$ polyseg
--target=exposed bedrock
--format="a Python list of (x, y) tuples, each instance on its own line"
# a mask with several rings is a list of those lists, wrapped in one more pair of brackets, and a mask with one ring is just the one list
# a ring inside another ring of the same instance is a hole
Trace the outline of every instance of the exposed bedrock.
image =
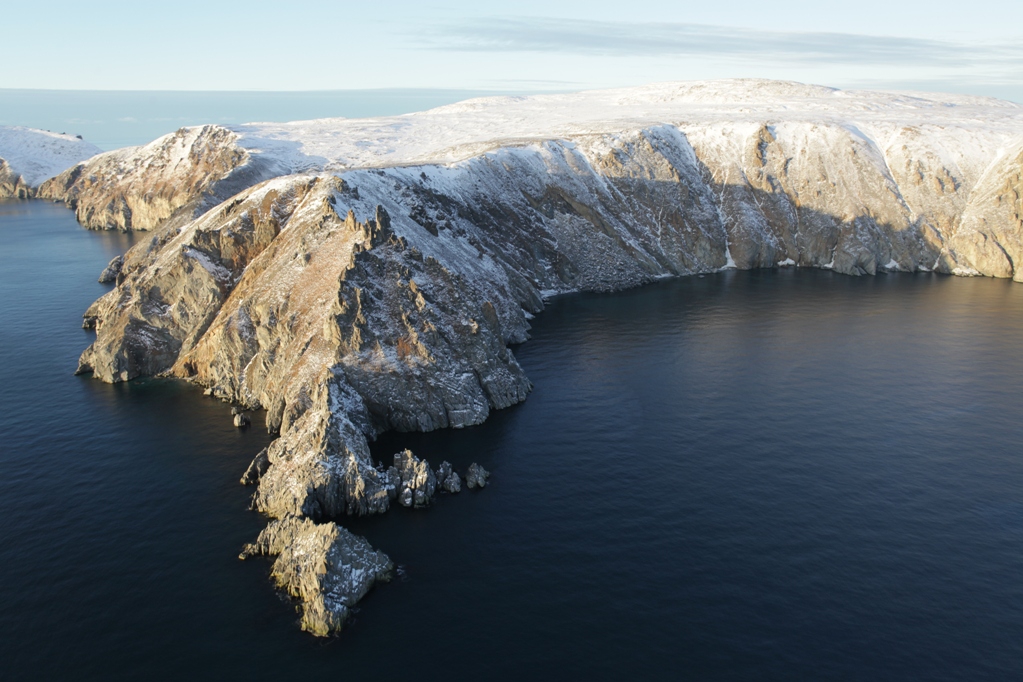
[(180, 223), (189, 221), (238, 192), (260, 181), (282, 173), (282, 168), (263, 157), (254, 157), (235, 144), (238, 135), (215, 124), (181, 129), (142, 147), (130, 147), (96, 155), (68, 169), (43, 183), (35, 194), (40, 198), (63, 202), (75, 211), (78, 221), (88, 229), (153, 230), (173, 219)]
[[(382, 513), (394, 500), (421, 507), (439, 487), (454, 492), (462, 487), (456, 473), (438, 477), (410, 457), (388, 473), (371, 461), (368, 440), (385, 429), (423, 430), (479, 424), (494, 410), (523, 401), (531, 387), (508, 346), (528, 339), (528, 316), (542, 309), (544, 296), (567, 291), (612, 291), (675, 275), (782, 265), (829, 268), (852, 276), (887, 271), (935, 271), (1020, 278), (1023, 145), (1008, 154), (979, 154), (958, 135), (894, 125), (880, 144), (854, 127), (824, 123), (731, 123), (688, 128), (667, 125), (501, 148), (459, 163), (284, 176), (253, 185), (189, 221), (175, 211), (202, 211), (198, 204), (142, 198), (144, 184), (117, 189), (148, 204), (150, 226), (168, 222), (125, 255), (114, 289), (88, 309), (85, 323), (96, 330), (96, 340), (82, 355), (79, 369), (111, 383), (149, 374), (182, 377), (248, 409), (265, 408), (267, 427), (280, 435), (254, 463), (244, 480), (259, 483), (252, 501), (257, 510), (303, 529), (321, 528), (347, 514)], [(343, 617), (324, 596), (325, 616), (312, 605), (310, 631), (331, 630)], [(74, 181), (76, 206), (93, 206), (91, 186)], [(466, 478), (469, 488), (486, 484), (486, 471), (473, 469)], [(316, 604), (324, 588), (302, 591), (304, 603)], [(118, 184), (112, 176), (94, 186)], [(202, 190), (203, 202), (219, 195)], [(291, 580), (278, 580), (294, 595)]]
[(17, 199), (26, 199), (33, 198), (35, 194), (34, 189), (26, 183), (22, 175), (13, 170), (7, 161), (0, 157), (0, 199), (16, 198)]
[(119, 275), (123, 267), (124, 262), (124, 258), (123, 254), (115, 257), (108, 263), (107, 267), (103, 270), (98, 278), (98, 283), (111, 283), (116, 282)]
[(352, 606), (366, 595), (376, 583), (390, 581), (395, 566), (384, 553), (373, 549), (366, 540), (331, 522), (319, 524), (307, 518), (288, 517), (270, 523), (260, 534), (255, 543), (245, 546), (240, 557), (244, 559), (255, 555), (276, 556), (270, 573), (277, 586), (296, 600), (302, 629), (315, 635), (324, 636), (340, 630), (350, 614)]

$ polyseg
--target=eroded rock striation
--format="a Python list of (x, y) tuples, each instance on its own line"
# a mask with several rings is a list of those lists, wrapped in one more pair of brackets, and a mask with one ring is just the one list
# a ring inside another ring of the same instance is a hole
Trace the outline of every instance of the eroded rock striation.
[[(96, 157), (46, 184), (46, 195), (68, 200), (89, 227), (155, 230), (125, 255), (113, 289), (85, 313), (97, 339), (82, 355), (79, 369), (111, 383), (146, 375), (180, 376), (248, 409), (265, 408), (267, 428), (280, 435), (244, 476), (257, 484), (253, 507), (306, 532), (349, 514), (382, 513), (393, 500), (422, 507), (438, 488), (460, 491), (462, 479), (447, 469), (438, 477), (408, 452), (386, 472), (370, 458), (368, 440), (386, 429), (421, 430), (472, 425), (525, 398), (531, 387), (508, 346), (527, 340), (528, 321), (555, 292), (617, 290), (667, 277), (736, 268), (795, 266), (826, 268), (854, 276), (894, 270), (1023, 278), (1023, 107), (993, 100), (854, 93), (789, 83), (742, 81), (674, 84), (573, 95), (477, 100), (397, 119), (183, 129), (146, 147)], [(314, 632), (331, 631), (344, 617), (312, 617)], [(467, 472), (467, 487), (485, 486), (487, 474), (480, 466)], [(309, 604), (324, 588), (309, 584), (300, 595)], [(290, 529), (274, 547), (297, 541)], [(323, 600), (326, 612), (342, 602)]]

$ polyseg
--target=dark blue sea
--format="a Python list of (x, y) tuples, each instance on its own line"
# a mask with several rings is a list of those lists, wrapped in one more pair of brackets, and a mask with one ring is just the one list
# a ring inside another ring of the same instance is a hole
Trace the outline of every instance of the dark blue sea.
[(0, 678), (4, 680), (559, 679), (645, 680), (1013, 680), (1023, 676), (1023, 286), (1006, 281), (909, 274), (856, 278), (814, 270), (733, 272), (674, 280), (614, 295), (574, 295), (557, 298), (533, 322), (532, 339), (514, 350), (536, 388), (525, 404), (496, 413), (481, 427), (424, 434), (386, 434), (373, 447), (381, 459), (406, 446), (432, 461), (479, 462), (492, 471), (490, 488), (441, 497), (428, 510), (404, 510), (348, 523), (402, 566), (404, 577), (373, 590), (341, 637), (320, 640), (298, 631), (294, 609), (270, 586), (268, 561), (235, 558), (264, 525), (237, 478), (269, 437), (258, 428), (235, 430), (228, 407), (177, 381), (146, 380), (113, 386), (73, 375), (78, 354), (91, 341), (80, 315), (106, 288), (94, 281), (107, 260), (132, 242), (122, 234), (86, 232), (61, 206), (23, 202), (0, 204)]

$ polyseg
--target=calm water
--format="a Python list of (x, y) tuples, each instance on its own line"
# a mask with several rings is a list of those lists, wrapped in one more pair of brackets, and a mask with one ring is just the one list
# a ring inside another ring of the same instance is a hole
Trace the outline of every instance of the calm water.
[(229, 124), (263, 121), (288, 121), (332, 117), (354, 118), (403, 114), (427, 109), (475, 97), (510, 93), (487, 91), (425, 89), (395, 89), (286, 92), (77, 91), (0, 89), (0, 125), (19, 125), (78, 135), (105, 150), (147, 143), (180, 127), (210, 123)]
[(283, 679), (287, 676), (467, 679), (547, 678), (749, 680), (1007, 680), (1023, 674), (1023, 402), (1018, 397), (1023, 368), (1023, 287), (1002, 281), (909, 275), (850, 278), (817, 271), (731, 273), (676, 281), (615, 295), (559, 297), (534, 323), (533, 339), (515, 351), (537, 388), (527, 401), (470, 430), (382, 437), (374, 449), (383, 458), (405, 444), (434, 461), (481, 462), (494, 473), (489, 489), (440, 498), (430, 510), (396, 512), (349, 524), (405, 567), (407, 578), (374, 590), (343, 637), (322, 641), (297, 632), (294, 613), (267, 583), (268, 563), (234, 558), (263, 525), (236, 479), (267, 437), (258, 430), (235, 431), (227, 407), (178, 382), (146, 381), (113, 387), (71, 374), (89, 335), (78, 327), (82, 310), (104, 290), (94, 279), (109, 257), (129, 245), (124, 236), (83, 232), (64, 209), (38, 202), (0, 205), (0, 541), (0, 654), (4, 679)]

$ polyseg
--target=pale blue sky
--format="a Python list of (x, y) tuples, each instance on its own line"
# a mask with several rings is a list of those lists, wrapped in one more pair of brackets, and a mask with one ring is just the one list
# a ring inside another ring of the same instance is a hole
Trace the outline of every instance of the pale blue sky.
[(224, 2), (201, 1), (52, 0), (43, 6), (15, 2), (3, 12), (3, 43), (7, 67), (0, 74), (1, 88), (237, 90), (312, 90), (385, 87), (409, 87), (520, 90), (561, 90), (626, 85), (668, 80), (750, 76), (792, 79), (845, 87), (901, 87), (989, 94), (1023, 101), (1023, 31), (1017, 3), (1000, 0), (906, 2), (870, 0), (848, 3), (745, 0), (686, 2), (647, 0), (523, 0), (513, 3), (453, 0), (445, 2), (328, 2), (315, 0)]

